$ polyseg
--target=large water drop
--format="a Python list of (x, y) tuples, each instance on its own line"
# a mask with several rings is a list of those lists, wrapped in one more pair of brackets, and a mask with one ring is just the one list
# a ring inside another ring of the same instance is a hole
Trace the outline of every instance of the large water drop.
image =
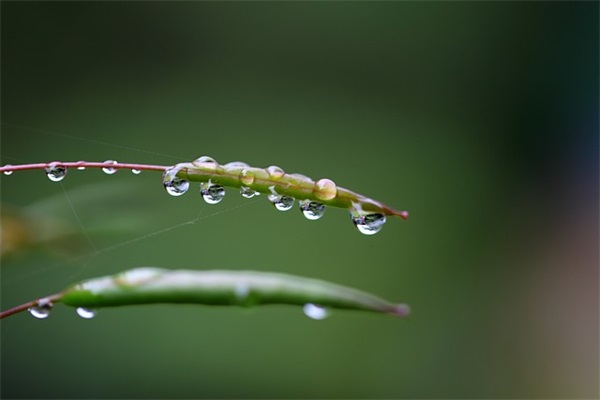
[(76, 310), (77, 314), (82, 318), (87, 319), (91, 319), (95, 317), (96, 316), (96, 312), (95, 310), (87, 309), (82, 307), (78, 307)]
[(295, 200), (294, 198), (289, 196), (273, 195), (269, 195), (268, 200), (274, 205), (277, 210), (282, 211), (286, 211), (290, 210), (293, 206)]
[(56, 182), (63, 180), (67, 173), (67, 168), (63, 166), (58, 163), (51, 163), (48, 167), (44, 168), (47, 176), (51, 181)]
[(329, 313), (325, 308), (311, 303), (308, 303), (303, 306), (303, 311), (305, 315), (312, 319), (317, 320), (322, 320), (328, 317)]
[(174, 178), (168, 179), (163, 181), (163, 184), (167, 192), (172, 196), (180, 196), (187, 192), (191, 184), (186, 180), (176, 177), (172, 177)]
[(225, 195), (225, 190), (223, 186), (209, 183), (207, 184), (202, 184), (200, 192), (204, 200), (208, 204), (216, 204), (222, 201)]
[[(103, 167), (102, 170), (103, 172), (110, 175), (116, 173), (118, 169), (108, 166), (105, 167)], [(113, 164), (117, 164), (117, 161), (111, 160), (107, 160), (102, 164), (109, 164), (107, 165)]]
[(358, 229), (360, 233), (367, 235), (373, 235), (379, 232), (383, 227), (386, 221), (385, 215), (378, 213), (372, 213), (374, 214), (358, 215), (352, 215), (352, 220), (355, 225)]
[(300, 209), (305, 217), (310, 220), (315, 220), (319, 219), (324, 215), (325, 211), (325, 206), (321, 203), (308, 200), (304, 200), (299, 203)]
[(240, 190), (242, 197), (247, 198), (252, 198), (256, 196), (260, 195), (260, 193), (248, 187), (242, 186)]

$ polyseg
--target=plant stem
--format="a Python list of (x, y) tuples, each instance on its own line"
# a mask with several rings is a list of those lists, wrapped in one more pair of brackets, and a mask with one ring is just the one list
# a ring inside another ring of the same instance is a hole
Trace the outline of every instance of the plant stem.
[(89, 162), (85, 161), (71, 162), (63, 162), (55, 161), (57, 162), (43, 163), (38, 163), (15, 165), (6, 165), (0, 168), (0, 172), (5, 173), (10, 173), (16, 171), (26, 170), (45, 169), (54, 166), (61, 166), (67, 168), (76, 168), (80, 167), (89, 168), (100, 168), (127, 169), (145, 170), (164, 171), (172, 167), (170, 166), (150, 165), (146, 164), (126, 163), (121, 163), (117, 162), (113, 163), (107, 162)]

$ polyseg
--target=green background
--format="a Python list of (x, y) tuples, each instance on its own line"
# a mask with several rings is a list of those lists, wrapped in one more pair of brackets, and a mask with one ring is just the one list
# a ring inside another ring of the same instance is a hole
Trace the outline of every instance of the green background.
[[(166, 195), (158, 173), (106, 175), (97, 170), (71, 171), (62, 183), (52, 183), (38, 170), (1, 177), (3, 222), (29, 214), (30, 230), (52, 233), (35, 246), (25, 246), (1, 259), (2, 309), (57, 291), (71, 282), (145, 265), (173, 268), (221, 268), (277, 271), (324, 279), (373, 292), (393, 301), (410, 303), (413, 312), (408, 320), (340, 310), (324, 321), (309, 320), (298, 308), (280, 306), (248, 309), (162, 305), (103, 310), (92, 320), (79, 319), (71, 308), (57, 306), (47, 320), (37, 320), (25, 313), (1, 321), (1, 397), (8, 398), (593, 398), (598, 397), (598, 2), (126, 2), (1, 2), (2, 88), (2, 164), (113, 159), (121, 161), (169, 165), (209, 155), (222, 163), (239, 160), (258, 166), (274, 165), (318, 179), (323, 177), (411, 213), (409, 221), (392, 220), (374, 237), (359, 235), (344, 210), (330, 209), (320, 221), (306, 221), (297, 210), (278, 213), (263, 196), (247, 201), (230, 189), (221, 205), (204, 205), (195, 187), (179, 199)], [(15, 233), (3, 227), (4, 239)]]

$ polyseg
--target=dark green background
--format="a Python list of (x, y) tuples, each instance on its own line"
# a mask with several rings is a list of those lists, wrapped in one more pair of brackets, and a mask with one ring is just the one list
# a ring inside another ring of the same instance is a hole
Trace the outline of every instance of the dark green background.
[(93, 320), (82, 320), (68, 307), (57, 307), (46, 321), (23, 314), (2, 321), (1, 394), (2, 398), (592, 398), (598, 395), (598, 2), (178, 2), (26, 3), (2, 2), (2, 163), (115, 160), (169, 165), (209, 154), (222, 163), (240, 160), (259, 166), (275, 165), (316, 178), (324, 177), (411, 213), (410, 221), (390, 220), (380, 234), (369, 238), (356, 232), (344, 210), (330, 209), (320, 221), (306, 221), (297, 210), (280, 214), (263, 197), (246, 201), (231, 190), (220, 205), (206, 206), (194, 189), (180, 199), (167, 196), (156, 173), (105, 175), (98, 171), (71, 171), (61, 184), (51, 183), (40, 170), (1, 177), (3, 213), (21, 206), (53, 224), (87, 234), (63, 235), (2, 259), (2, 309), (56, 291), (74, 281), (144, 265), (174, 268), (222, 268), (279, 271), (324, 279), (371, 291), (394, 301), (411, 303), (413, 314), (406, 320), (363, 313), (337, 312), (324, 322), (311, 321), (294, 307), (268, 307), (249, 310), (187, 306), (152, 306), (104, 310)]

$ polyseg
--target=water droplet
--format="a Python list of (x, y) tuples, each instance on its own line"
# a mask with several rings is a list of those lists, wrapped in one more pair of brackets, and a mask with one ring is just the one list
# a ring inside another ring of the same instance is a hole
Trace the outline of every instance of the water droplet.
[(385, 215), (378, 213), (362, 215), (352, 215), (352, 220), (355, 225), (362, 234), (368, 235), (372, 235), (378, 233), (383, 227), (386, 221)]
[(201, 156), (192, 162), (193, 165), (209, 170), (215, 170), (218, 168), (218, 164), (216, 160), (211, 157), (207, 156)]
[(337, 186), (332, 180), (324, 178), (316, 182), (313, 191), (318, 200), (326, 201), (334, 199), (337, 195)]
[(58, 163), (51, 163), (45, 169), (46, 174), (49, 179), (54, 182), (58, 182), (62, 180), (63, 180), (67, 173), (67, 168), (63, 166)]
[(247, 198), (252, 198), (256, 196), (260, 195), (260, 193), (248, 187), (242, 186), (240, 190), (242, 197)]
[[(117, 170), (118, 169), (107, 166), (102, 168), (102, 171), (107, 174), (113, 174), (117, 172)], [(117, 161), (111, 160), (107, 160), (102, 164), (117, 164)]]
[(45, 298), (37, 301), (37, 305), (28, 309), (29, 313), (36, 318), (40, 319), (44, 319), (48, 317), (53, 305), (49, 299)]
[[(81, 165), (77, 167), (77, 170), (85, 170), (86, 168), (85, 166)], [(77, 163), (81, 164), (86, 162), (85, 161), (80, 161)]]
[(136, 175), (140, 174), (141, 172), (141, 170), (137, 169), (131, 169), (131, 172)]
[(325, 206), (321, 203), (308, 200), (304, 200), (299, 203), (300, 209), (305, 217), (310, 220), (315, 220), (320, 219), (324, 215), (325, 211)]
[(172, 196), (180, 196), (187, 192), (190, 186), (189, 182), (183, 179), (176, 177), (168, 178), (168, 175), (166, 175), (166, 180), (163, 180), (163, 184), (167, 192)]
[(87, 319), (91, 319), (95, 317), (96, 313), (96, 311), (95, 310), (87, 309), (82, 307), (78, 307), (76, 310), (77, 314), (82, 318)]
[(252, 171), (247, 169), (243, 169), (240, 173), (239, 177), (241, 182), (246, 185), (251, 185), (254, 181), (255, 177), (253, 172)]
[(267, 169), (267, 171), (269, 175), (272, 179), (280, 179), (285, 173), (283, 169), (277, 166), (269, 166)]
[(200, 192), (204, 200), (208, 204), (216, 204), (222, 201), (226, 193), (224, 188), (220, 185), (219, 185), (209, 183), (201, 185), (201, 189)]
[(293, 206), (295, 200), (294, 198), (289, 196), (273, 195), (269, 195), (268, 200), (274, 205), (277, 210), (282, 211), (286, 211), (290, 210)]
[(328, 317), (329, 313), (325, 308), (311, 303), (308, 303), (303, 306), (303, 311), (305, 315), (312, 319), (317, 320), (322, 320)]
[[(15, 171), (5, 171), (3, 172), (5, 176), (6, 174), (7, 176), (12, 174)], [(6, 164), (5, 167), (12, 167), (12, 165), (8, 164)]]
[(222, 167), (229, 168), (243, 168), (250, 167), (247, 163), (239, 161), (235, 161), (226, 164)]

